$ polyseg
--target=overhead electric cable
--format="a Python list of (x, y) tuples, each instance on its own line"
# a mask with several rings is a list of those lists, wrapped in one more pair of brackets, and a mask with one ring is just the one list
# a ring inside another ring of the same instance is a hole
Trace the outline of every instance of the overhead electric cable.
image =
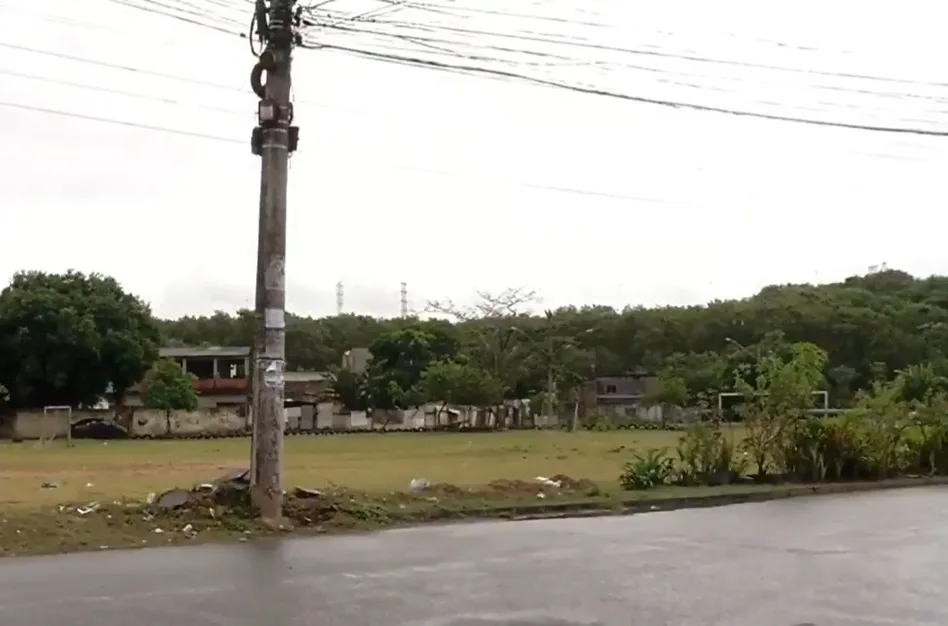
[(540, 78), (506, 70), (469, 65), (458, 65), (427, 59), (393, 55), (332, 44), (315, 44), (304, 42), (303, 47), (333, 49), (383, 61), (469, 74), (480, 74), (522, 81), (577, 92), (646, 104), (770, 120), (817, 126), (889, 133), (909, 134), (931, 136), (948, 136), (948, 131), (926, 129), (883, 126), (793, 117), (782, 115), (740, 110), (721, 107), (638, 96)]

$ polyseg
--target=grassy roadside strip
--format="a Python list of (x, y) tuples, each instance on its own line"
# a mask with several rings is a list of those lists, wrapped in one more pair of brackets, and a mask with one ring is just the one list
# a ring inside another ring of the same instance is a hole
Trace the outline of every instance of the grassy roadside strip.
[[(792, 497), (835, 494), (948, 484), (948, 477), (916, 477), (874, 482), (834, 483), (810, 485), (735, 485), (715, 487), (664, 488), (642, 492), (602, 492), (596, 495), (568, 494), (550, 500), (519, 494), (492, 498), (443, 495), (439, 497), (394, 492), (383, 496), (344, 491), (329, 492), (310, 498), (287, 497), (287, 517), (294, 527), (284, 534), (306, 535), (364, 531), (423, 524), (496, 519), (522, 520), (634, 514), (765, 501)], [(238, 494), (237, 499), (196, 500), (185, 507), (171, 511), (158, 511), (139, 502), (116, 502), (88, 511), (81, 506), (62, 506), (31, 510), (0, 511), (0, 556), (19, 556), (84, 551), (247, 540), (275, 534), (257, 525)]]

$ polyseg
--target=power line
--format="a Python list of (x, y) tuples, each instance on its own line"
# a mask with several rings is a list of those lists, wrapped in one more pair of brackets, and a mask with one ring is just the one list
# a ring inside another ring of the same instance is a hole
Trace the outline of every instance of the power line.
[(183, 100), (134, 92), (107, 87), (70, 81), (31, 74), (0, 68), (0, 75), (6, 75), (24, 79), (33, 80), (80, 89), (105, 93), (168, 104), (172, 104), (191, 107), (235, 115), (248, 116), (248, 111), (242, 111), (195, 102), (187, 102)]
[(0, 42), (0, 47), (24, 51), (36, 54), (114, 69), (136, 73), (208, 87), (246, 93), (248, 89), (225, 84), (216, 83), (198, 79), (125, 65), (63, 53), (10, 43)]
[(948, 136), (948, 131), (881, 126), (800, 118), (775, 114), (739, 110), (721, 107), (638, 96), (540, 78), (506, 70), (467, 65), (458, 65), (427, 59), (394, 55), (332, 44), (310, 44), (305, 42), (302, 47), (316, 49), (333, 49), (383, 61), (460, 73), (489, 75), (502, 78), (519, 80), (541, 85), (577, 92), (646, 104), (747, 117), (825, 127), (830, 127), (877, 132), (931, 136)]
[(938, 87), (948, 87), (948, 83), (937, 83), (889, 77), (883, 77), (842, 72), (836, 72), (724, 59), (719, 59), (679, 53), (651, 50), (623, 48), (606, 44), (601, 44), (575, 39), (559, 39), (528, 33), (507, 33), (457, 27), (440, 24), (433, 25), (400, 21), (371, 20), (376, 24), (394, 26), (431, 32), (444, 31), (462, 34), (505, 38), (553, 45), (568, 46), (634, 55), (659, 57), (690, 61), (700, 63), (727, 65), (759, 69), (826, 76)]
[[(556, 67), (577, 66), (615, 66), (662, 75), (678, 76), (701, 79), (708, 79), (708, 75), (643, 65), (625, 63), (617, 64), (611, 61), (597, 60), (578, 60), (574, 58), (550, 53), (454, 40), (423, 35), (411, 35), (395, 32), (388, 32), (361, 27), (334, 25), (332, 30), (396, 39), (447, 54), (453, 57), (479, 61), (491, 61), (501, 63), (513, 63), (507, 60), (466, 53), (432, 44), (442, 44), (467, 47), (478, 51), (487, 50), (541, 57), (549, 61), (518, 61), (517, 65)], [(856, 88), (831, 85), (811, 84), (811, 88), (840, 92), (846, 92), (885, 97), (910, 98), (936, 102), (938, 97), (907, 93), (882, 92)], [(657, 82), (697, 89), (734, 93), (733, 90), (658, 77)], [(741, 82), (739, 77), (718, 77), (724, 80)], [(396, 51), (405, 52), (404, 48), (395, 48)]]
[[(225, 23), (230, 24), (230, 28), (210, 23), (203, 22), (196, 18), (207, 17), (221, 17), (202, 11), (191, 10), (172, 6), (151, 0), (142, 0), (143, 4), (137, 4), (128, 0), (107, 0), (114, 4), (144, 11), (167, 17), (187, 23), (212, 29), (226, 34), (239, 36), (243, 34), (242, 25), (239, 21), (225, 18)], [(170, 9), (179, 13), (165, 11), (161, 9)], [(148, 4), (155, 5), (149, 8)]]
[[(246, 94), (250, 89), (205, 80), (114, 63), (16, 44), (0, 42), (0, 46), (21, 51), (88, 64), (191, 84), (198, 86), (219, 89)], [(158, 101), (175, 102), (184, 105), (223, 111), (237, 114), (235, 110), (189, 103), (164, 97), (152, 96), (108, 88), (37, 76), (18, 73), (12, 70), (0, 70), (0, 73), (8, 73), (26, 78), (55, 82), (78, 88), (114, 93), (131, 97), (154, 99)], [(370, 115), (369, 110), (330, 104), (309, 100), (299, 100), (297, 104), (306, 105), (364, 115)], [(248, 109), (248, 114), (252, 114), (252, 109)]]
[(102, 123), (185, 136), (234, 143), (244, 144), (247, 142), (229, 138), (197, 132), (151, 125), (84, 114), (10, 102), (0, 101), (0, 106), (35, 112)]
[[(676, 202), (647, 197), (560, 186), (547, 185), (487, 176), (480, 176), (466, 172), (459, 172), (392, 162), (375, 161), (377, 164), (396, 169), (452, 177), (470, 179), (470, 178), (491, 180), (495, 182), (528, 188), (589, 197), (597, 197), (606, 199), (665, 204), (676, 204)], [(234, 144), (246, 144), (245, 140), (185, 130), (114, 119), (5, 101), (0, 101), (0, 106), (38, 113), (99, 123), (119, 126)], [(364, 164), (364, 158), (360, 156), (359, 162)]]
[[(437, 69), (458, 71), (464, 73), (487, 74), (502, 78), (518, 80), (595, 95), (617, 98), (650, 104), (805, 124), (881, 132), (944, 136), (946, 132), (809, 119), (790, 116), (738, 110), (699, 104), (641, 97), (535, 77), (505, 70), (472, 66), (452, 65), (432, 60), (388, 54), (328, 44), (314, 46), (335, 49), (381, 60)], [(434, 27), (406, 24), (410, 28), (425, 30), (445, 30), (461, 33), (539, 41), (548, 43), (597, 48), (621, 52), (678, 58), (704, 62), (719, 63), (822, 75), (922, 84), (930, 84), (916, 81), (811, 70), (714, 59), (647, 50), (630, 50), (579, 41), (566, 41), (520, 34), (495, 33), (473, 29), (462, 29), (439, 25)], [(33, 51), (42, 54), (158, 76), (165, 78), (242, 92), (239, 88), (136, 68), (76, 57), (59, 53), (0, 43), (4, 46)], [(418, 45), (425, 45), (433, 42), (456, 43), (449, 40), (417, 37), (395, 33), (373, 31), (372, 34), (393, 37)], [(128, 0), (109, 0), (122, 5), (172, 16), (163, 11), (133, 4)], [(568, 58), (528, 51), (493, 46), (492, 49), (551, 57), (564, 60)], [(671, 84), (701, 89), (728, 90), (665, 79), (660, 79)], [(380, 13), (381, 8), (365, 12), (350, 19), (372, 17)], [(637, 69), (684, 75), (689, 74), (639, 66)], [(395, 9), (410, 3), (393, 0), (385, 9)], [(433, 46), (428, 46), (438, 51), (456, 56), (463, 56), (453, 51)], [(150, 0), (140, 0), (167, 9), (177, 8)], [(491, 61), (497, 59), (470, 56), (469, 60)], [(396, 25), (399, 23), (370, 20), (374, 23)], [(406, 50), (395, 48), (399, 53)], [(212, 27), (203, 23), (198, 25)]]

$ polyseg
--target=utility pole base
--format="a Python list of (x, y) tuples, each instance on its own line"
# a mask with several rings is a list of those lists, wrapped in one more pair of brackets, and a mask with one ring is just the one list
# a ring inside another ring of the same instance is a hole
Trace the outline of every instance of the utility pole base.
[(279, 530), (283, 528), (282, 499), (281, 495), (274, 494), (263, 485), (255, 485), (250, 487), (250, 494), (251, 502), (259, 512), (261, 523), (269, 530)]

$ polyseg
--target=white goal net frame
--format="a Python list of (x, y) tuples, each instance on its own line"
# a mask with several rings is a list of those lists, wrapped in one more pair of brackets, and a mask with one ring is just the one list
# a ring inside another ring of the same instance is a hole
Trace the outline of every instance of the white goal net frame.
[[(744, 394), (737, 392), (722, 392), (718, 394), (717, 401), (718, 412), (723, 414), (724, 406), (724, 398), (735, 398), (733, 397), (743, 398)], [(822, 411), (825, 412), (829, 412), (829, 395), (828, 391), (822, 390), (818, 391), (813, 391), (810, 395), (821, 397)]]
[(40, 432), (39, 445), (43, 446), (55, 440), (59, 429), (59, 424), (63, 414), (65, 414), (65, 437), (67, 447), (72, 447), (73, 443), (71, 434), (72, 420), (72, 407), (66, 406), (53, 405), (43, 407), (43, 414), (40, 427)]

